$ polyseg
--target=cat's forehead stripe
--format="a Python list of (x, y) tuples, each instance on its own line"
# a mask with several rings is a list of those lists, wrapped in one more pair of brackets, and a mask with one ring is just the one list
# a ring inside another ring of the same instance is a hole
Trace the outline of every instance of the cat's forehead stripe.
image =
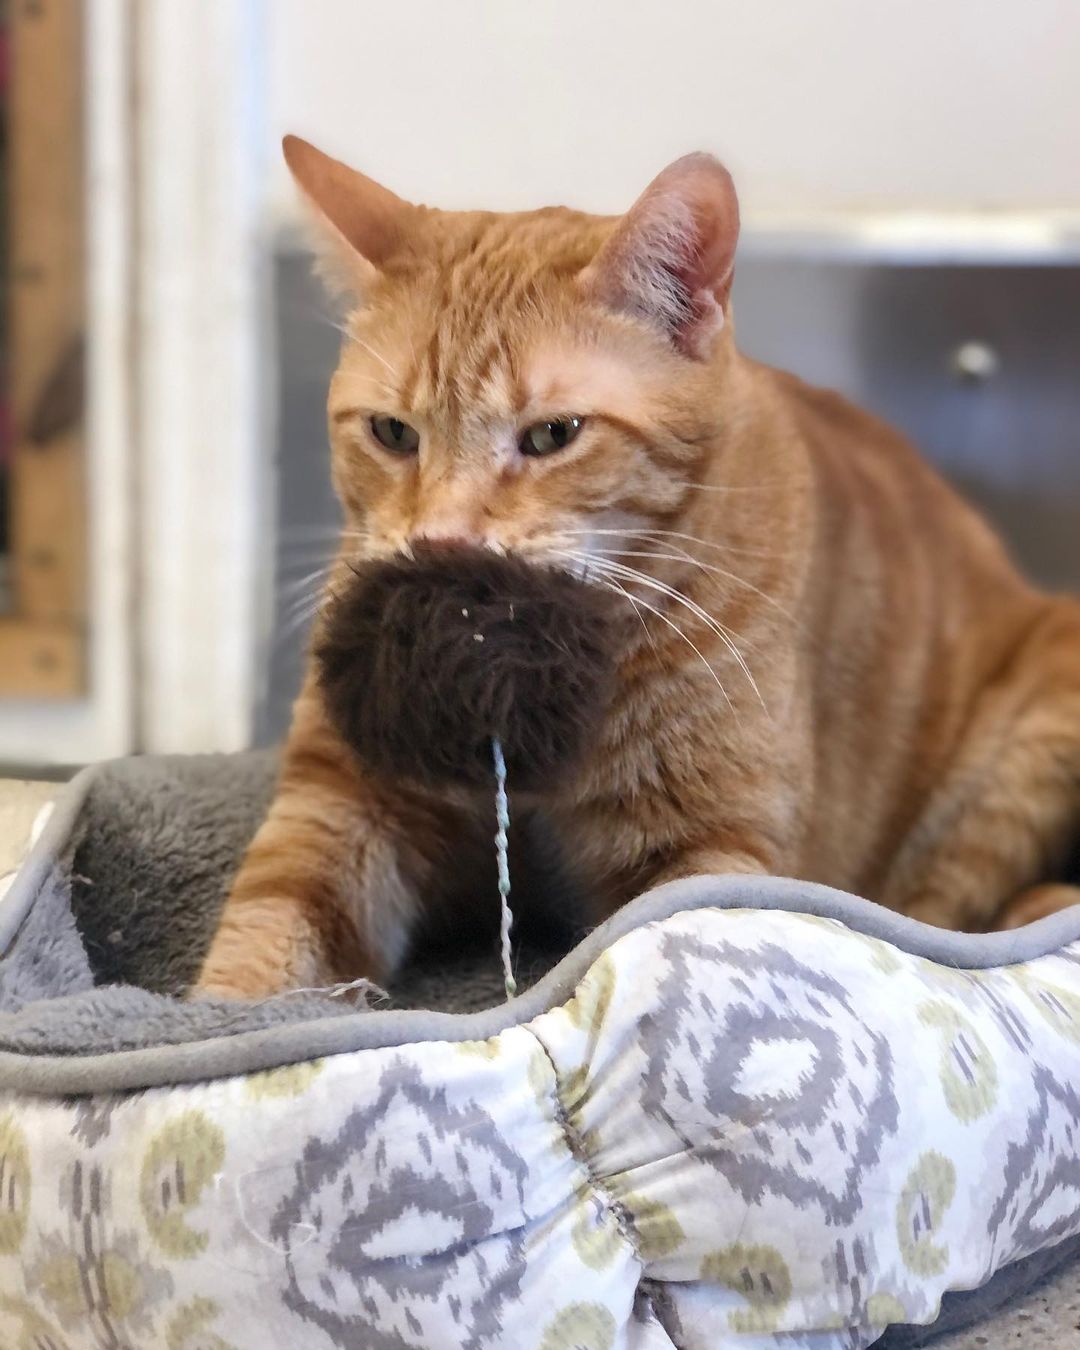
[[(515, 355), (524, 334), (545, 308), (545, 300), (585, 263), (594, 246), (595, 221), (582, 228), (586, 218), (575, 218), (578, 229), (568, 228), (572, 213), (541, 212), (517, 217), (488, 216), (472, 221), (469, 231), (441, 241), (445, 249), (436, 275), (424, 282), (429, 331), (423, 344), (422, 367), (409, 385), (409, 394), (423, 393), (433, 404), (469, 403), (487, 390), (496, 371), (500, 386), (519, 384)], [(511, 397), (520, 406), (527, 400), (523, 385)]]
[(606, 412), (634, 421), (646, 414), (643, 385), (626, 366), (595, 349), (572, 343), (559, 344), (548, 342), (531, 350), (524, 364), (526, 400), (528, 406), (579, 413)]
[(469, 219), (467, 230), (435, 240), (435, 265), (407, 279), (399, 298), (403, 308), (380, 315), (392, 332), (376, 333), (377, 318), (372, 324), (372, 346), (390, 345), (391, 381), (379, 369), (370, 390), (396, 395), (397, 410), (436, 417), (455, 425), (482, 415), (521, 417), (527, 410), (541, 413), (609, 411), (632, 419), (643, 401), (623, 363), (606, 358), (574, 329), (559, 339), (560, 323), (577, 308), (567, 304), (567, 288), (595, 249), (599, 222), (559, 211), (512, 218), (494, 216)]

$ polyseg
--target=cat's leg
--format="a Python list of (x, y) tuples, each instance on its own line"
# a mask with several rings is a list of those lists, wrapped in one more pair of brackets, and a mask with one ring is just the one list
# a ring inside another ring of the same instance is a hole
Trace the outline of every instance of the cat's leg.
[(377, 982), (390, 975), (405, 953), (421, 902), (438, 899), (438, 875), (448, 872), (444, 862), (467, 844), (468, 826), (439, 804), (369, 783), (314, 707), (302, 710), (302, 699), (286, 751), (280, 783), (268, 816), (252, 841), (226, 901), (217, 930), (193, 993), (211, 996), (249, 998), (266, 996), (294, 987), (320, 986), (367, 976)]
[(727, 848), (717, 845), (689, 846), (679, 851), (660, 871), (652, 881), (653, 885), (703, 874), (750, 874), (763, 875), (775, 870), (765, 856), (765, 850), (747, 846)]
[[(642, 866), (630, 860), (620, 886), (603, 897), (607, 901), (598, 917), (603, 918), (637, 894), (655, 886), (700, 875), (775, 875), (790, 872), (790, 861), (783, 856), (778, 841), (791, 837), (797, 810), (796, 796), (785, 775), (763, 775), (756, 760), (752, 757), (745, 773), (729, 762), (723, 766), (724, 790), (681, 795), (677, 812), (671, 813), (667, 797), (659, 804), (637, 803), (632, 840), (640, 839), (639, 819), (651, 819), (661, 825), (671, 842)], [(769, 762), (775, 764), (780, 755), (768, 755)]]
[(1058, 883), (1050, 883), (1030, 887), (1006, 903), (995, 916), (993, 926), (997, 929), (1014, 929), (1074, 906), (1080, 905), (1080, 886)]
[(995, 927), (1020, 913), (1020, 895), (1060, 874), (1080, 828), (1080, 605), (1054, 601), (994, 687), (984, 695), (981, 710), (973, 720), (955, 768), (933, 796), (901, 854), (881, 900), (888, 905), (926, 922), (953, 929), (979, 931)]
[(601, 923), (632, 899), (660, 885), (701, 875), (726, 875), (730, 874), (763, 875), (778, 870), (755, 851), (740, 846), (729, 850), (718, 844), (686, 845), (673, 852), (661, 863), (630, 871), (607, 884), (585, 888), (585, 905), (591, 927)]
[(250, 846), (228, 896), (194, 992), (221, 997), (256, 998), (298, 987), (322, 986), (365, 976), (378, 981), (390, 972), (403, 951), (419, 900), (419, 879), (404, 869), (382, 813), (357, 793), (333, 795), (325, 789), (284, 786)]

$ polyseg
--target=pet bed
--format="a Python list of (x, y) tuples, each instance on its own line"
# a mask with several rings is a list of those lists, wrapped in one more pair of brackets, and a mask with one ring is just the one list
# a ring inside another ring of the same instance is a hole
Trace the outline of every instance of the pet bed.
[(781, 880), (704, 877), (659, 888), (633, 902), (561, 959), (536, 949), (518, 956), (526, 992), (506, 1006), (495, 951), (429, 954), (365, 1010), (308, 992), (242, 1007), (177, 1000), (196, 972), (229, 877), (271, 791), (273, 760), (252, 756), (127, 761), (85, 772), (68, 787), (0, 914), (0, 1345), (24, 1350), (96, 1347), (185, 1350), (510, 1348), (824, 1350), (907, 1347), (974, 1319), (1076, 1255), (1080, 1212), (1080, 913), (1067, 913), (1013, 933), (974, 938), (941, 933), (822, 887)]

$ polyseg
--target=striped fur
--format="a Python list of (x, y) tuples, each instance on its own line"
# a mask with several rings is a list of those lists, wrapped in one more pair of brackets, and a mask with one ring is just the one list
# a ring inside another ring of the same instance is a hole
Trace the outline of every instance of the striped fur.
[[(1076, 898), (1057, 881), (1080, 814), (1080, 604), (1039, 594), (1018, 576), (990, 531), (893, 431), (838, 398), (745, 359), (736, 349), (727, 298), (738, 211), (724, 171), (701, 156), (672, 166), (622, 221), (551, 209), (524, 214), (446, 213), (410, 206), (302, 143), (290, 143), (290, 164), (322, 220), (335, 270), (357, 297), (328, 399), (335, 485), (348, 519), (338, 562), (405, 553), (418, 538), (461, 539), (580, 570), (613, 592), (625, 613), (619, 693), (577, 778), (534, 801), (596, 920), (651, 883), (697, 871), (767, 871), (828, 882), (943, 926), (981, 929), (1021, 921)], [(277, 797), (237, 877), (200, 982), (203, 991), (244, 996), (393, 971), (420, 929), (496, 910), (491, 874), (491, 799), (367, 781), (329, 726), (310, 676), (297, 702)], [(569, 412), (587, 419), (580, 437), (562, 453), (527, 459), (517, 449), (523, 426)], [(393, 414), (421, 431), (419, 456), (395, 459), (372, 439), (370, 414)]]

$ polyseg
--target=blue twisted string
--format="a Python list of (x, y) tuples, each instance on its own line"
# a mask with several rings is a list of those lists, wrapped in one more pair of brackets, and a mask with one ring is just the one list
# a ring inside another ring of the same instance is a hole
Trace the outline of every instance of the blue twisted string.
[(512, 971), (510, 938), (513, 916), (509, 901), (510, 893), (510, 882), (508, 848), (508, 832), (510, 823), (508, 799), (506, 787), (507, 772), (503, 750), (498, 737), (492, 737), (492, 744), (496, 783), (496, 807), (497, 831), (495, 837), (497, 852), (498, 882), (501, 910), (501, 953), (504, 976), (504, 985), (508, 1002), (515, 996), (517, 987)]

